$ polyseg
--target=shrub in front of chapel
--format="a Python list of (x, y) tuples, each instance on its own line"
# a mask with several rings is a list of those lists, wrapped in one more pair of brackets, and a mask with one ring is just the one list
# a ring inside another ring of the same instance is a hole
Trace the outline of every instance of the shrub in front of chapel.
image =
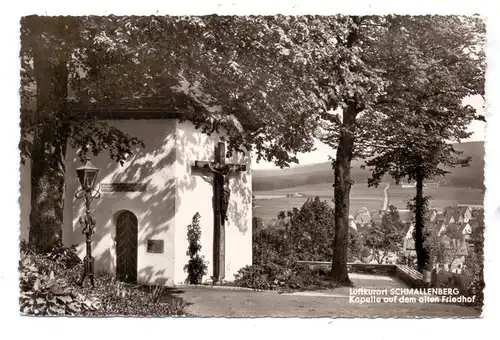
[[(258, 218), (254, 219), (253, 228), (253, 265), (242, 268), (235, 276), (235, 285), (257, 289), (284, 290), (311, 287), (324, 287), (330, 284), (327, 273), (319, 272), (297, 264), (297, 260), (314, 261), (331, 261), (334, 230), (334, 211), (327, 201), (323, 201), (318, 197), (306, 201), (300, 209), (295, 208), (286, 212), (280, 212), (275, 220), (265, 225)], [(358, 252), (357, 244), (353, 239), (358, 235), (350, 235), (349, 252), (350, 257), (356, 257)]]
[(86, 287), (82, 290), (93, 296), (98, 296), (101, 301), (102, 308), (95, 311), (83, 313), (86, 316), (120, 316), (143, 317), (182, 316), (189, 315), (186, 310), (187, 304), (183, 299), (171, 295), (165, 287), (161, 286), (149, 286), (147, 287), (129, 284), (118, 281), (112, 273), (108, 273), (96, 278), (96, 288)]
[(200, 250), (201, 252), (202, 246), (200, 241), (201, 235), (201, 229), (199, 225), (200, 214), (196, 213), (193, 217), (192, 222), (188, 227), (187, 234), (187, 239), (189, 243), (188, 249), (186, 254), (190, 257), (189, 263), (185, 265), (184, 269), (188, 274), (187, 281), (191, 284), (201, 284), (203, 278), (207, 273), (207, 263), (204, 259), (204, 257), (199, 255)]
[(260, 219), (254, 217), (253, 230), (253, 264), (261, 264), (271, 262), (290, 267), (296, 260), (317, 261), (330, 261), (333, 253), (332, 249), (334, 230), (334, 211), (327, 201), (323, 201), (318, 197), (306, 201), (301, 208), (280, 212), (275, 220), (264, 225)]
[(251, 288), (257, 290), (270, 290), (287, 291), (300, 289), (321, 288), (333, 288), (332, 284), (328, 279), (328, 273), (320, 269), (316, 270), (298, 264), (287, 266), (282, 266), (271, 262), (266, 264), (256, 264), (241, 268), (235, 276), (234, 285), (242, 287)]
[(253, 221), (252, 238), (252, 264), (262, 264), (271, 262), (284, 265), (285, 260), (289, 258), (289, 253), (286, 247), (285, 230), (280, 220), (275, 223), (264, 225), (263, 221), (258, 217), (254, 217)]
[(73, 285), (77, 272), (81, 269), (78, 265), (80, 262), (76, 260), (77, 255), (73, 248), (58, 247), (51, 252), (46, 254), (36, 254), (29, 249), (25, 244), (21, 244), (21, 256), (19, 265), (20, 281), (20, 310), (23, 315), (41, 315), (50, 316), (79, 315), (92, 312), (101, 308), (101, 303), (99, 297), (91, 297), (86, 294), (82, 294), (77, 287)]
[(134, 285), (130, 285), (117, 281), (114, 274), (108, 271), (98, 272), (95, 278), (95, 289), (87, 283), (82, 287), (75, 285), (83, 270), (82, 261), (78, 256), (74, 247), (64, 247), (60, 245), (48, 253), (38, 254), (32, 251), (26, 243), (22, 241), (19, 266), (20, 294), (19, 300), (21, 315), (47, 316), (173, 316), (188, 315), (185, 302), (180, 298), (169, 296), (163, 287), (146, 288)]

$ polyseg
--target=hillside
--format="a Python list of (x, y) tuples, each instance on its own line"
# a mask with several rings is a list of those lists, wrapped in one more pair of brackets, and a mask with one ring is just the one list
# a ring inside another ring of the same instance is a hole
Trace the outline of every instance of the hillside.
[[(253, 190), (257, 191), (264, 190), (272, 190), (288, 188), (303, 185), (325, 183), (333, 183), (333, 170), (330, 162), (316, 164), (304, 165), (300, 165), (292, 168), (256, 170), (253, 171)], [(472, 159), (470, 166), (465, 168), (454, 168), (446, 169), (451, 172), (443, 178), (439, 179), (442, 186), (459, 187), (468, 187), (484, 189), (484, 142), (480, 142), (468, 142), (455, 145), (457, 149), (464, 152), (463, 156), (470, 156)], [(352, 168), (351, 172), (352, 178), (356, 183), (366, 183), (371, 174), (369, 170), (362, 170), (360, 167), (364, 162), (357, 160), (352, 162)], [(383, 180), (387, 182), (392, 181), (390, 177), (386, 176), (387, 177)]]

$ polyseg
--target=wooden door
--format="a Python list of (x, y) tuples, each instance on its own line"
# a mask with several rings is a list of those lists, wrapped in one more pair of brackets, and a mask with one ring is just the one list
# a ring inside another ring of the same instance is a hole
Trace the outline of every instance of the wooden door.
[(137, 283), (137, 246), (138, 222), (136, 217), (131, 211), (123, 211), (117, 216), (116, 225), (116, 272), (117, 278), (121, 281), (132, 283)]

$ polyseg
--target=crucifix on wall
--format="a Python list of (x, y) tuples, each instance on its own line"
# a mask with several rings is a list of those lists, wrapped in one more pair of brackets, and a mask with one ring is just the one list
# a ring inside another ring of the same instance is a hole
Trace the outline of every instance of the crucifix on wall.
[(224, 142), (219, 142), (215, 148), (215, 157), (214, 162), (204, 161), (196, 161), (192, 169), (208, 171), (213, 174), (213, 199), (212, 199), (214, 214), (213, 220), (214, 224), (213, 255), (213, 274), (212, 279), (214, 283), (221, 282), (225, 276), (225, 223), (227, 220), (227, 211), (229, 204), (230, 194), (229, 181), (229, 177), (232, 173), (246, 171), (246, 165), (242, 164), (226, 163), (226, 151)]

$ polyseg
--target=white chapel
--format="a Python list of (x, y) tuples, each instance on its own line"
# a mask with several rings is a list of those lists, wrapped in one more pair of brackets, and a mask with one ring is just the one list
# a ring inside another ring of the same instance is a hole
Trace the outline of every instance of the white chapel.
[[(192, 123), (179, 118), (177, 113), (164, 110), (126, 109), (94, 111), (95, 118), (105, 121), (125, 132), (142, 140), (146, 148), (137, 148), (123, 166), (111, 160), (106, 153), (90, 158), (91, 163), (100, 170), (97, 180), (101, 196), (92, 202), (92, 215), (96, 220), (96, 230), (92, 238), (92, 254), (95, 259), (95, 272), (106, 271), (113, 273), (125, 270), (136, 275), (135, 280), (139, 284), (172, 286), (185, 283), (188, 275), (183, 269), (189, 260), (188, 254), (187, 228), (196, 212), (200, 214), (202, 254), (208, 263), (208, 272), (203, 281), (210, 278), (213, 271), (213, 259), (214, 243), (213, 176), (209, 173), (198, 173), (192, 169), (196, 161), (213, 161), (216, 147), (222, 135), (207, 135), (196, 129)], [(225, 227), (225, 257), (224, 266), (225, 280), (232, 281), (236, 272), (241, 268), (252, 263), (252, 195), (250, 163), (250, 155), (235, 154), (226, 161), (246, 165), (245, 171), (236, 172), (229, 177), (230, 196)], [(84, 203), (74, 197), (80, 185), (76, 175), (76, 168), (82, 165), (75, 149), (68, 148), (66, 160), (66, 195), (64, 211), (63, 245), (76, 245), (80, 256), (85, 257), (85, 238), (78, 220), (84, 213)], [(21, 214), (20, 221), (22, 239), (28, 239), (30, 204), (30, 160), (21, 166), (20, 199)]]

